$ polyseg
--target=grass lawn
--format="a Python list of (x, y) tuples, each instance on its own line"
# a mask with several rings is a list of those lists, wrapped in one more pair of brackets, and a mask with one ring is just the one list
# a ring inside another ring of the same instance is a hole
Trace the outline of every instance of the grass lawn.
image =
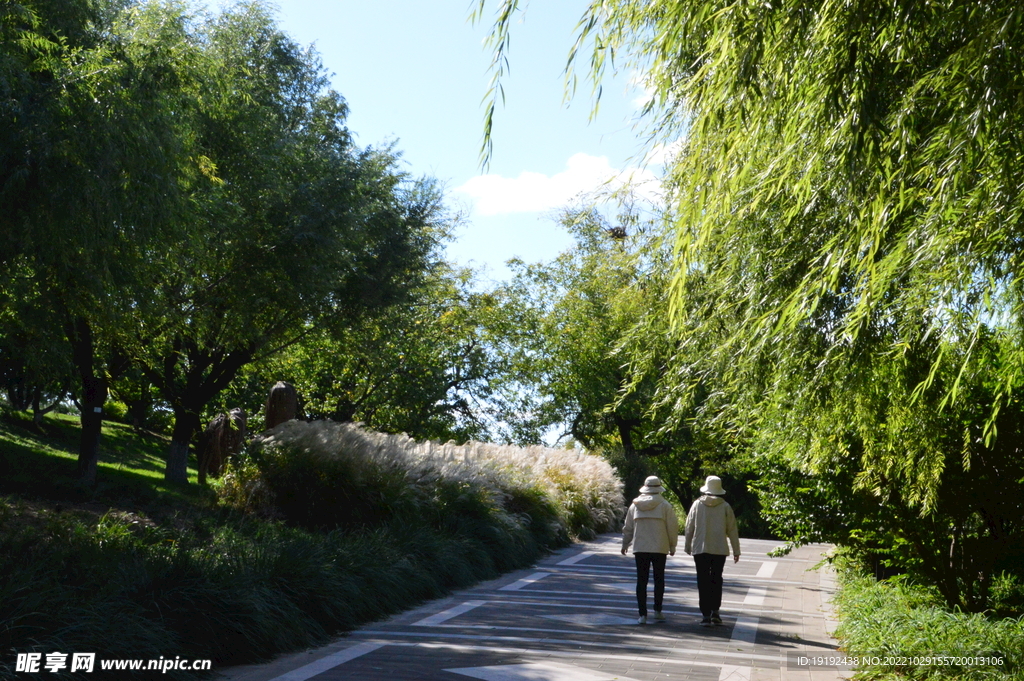
[[(211, 491), (193, 484), (186, 486), (170, 484), (164, 481), (165, 458), (170, 438), (155, 433), (139, 432), (124, 424), (105, 421), (101, 440), (96, 486), (87, 489), (76, 481), (79, 435), (78, 416), (48, 414), (37, 427), (28, 415), (4, 411), (0, 416), (0, 494), (12, 495), (45, 503), (67, 503), (134, 511), (142, 508), (166, 511), (208, 506), (213, 497)], [(196, 470), (189, 468), (189, 482), (196, 482)]]

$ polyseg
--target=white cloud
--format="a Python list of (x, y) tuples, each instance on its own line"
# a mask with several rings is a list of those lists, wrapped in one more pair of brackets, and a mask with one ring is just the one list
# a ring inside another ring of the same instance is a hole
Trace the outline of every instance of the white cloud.
[(630, 73), (629, 82), (629, 86), (635, 90), (639, 90), (640, 94), (636, 96), (632, 99), (632, 104), (637, 110), (641, 110), (656, 99), (657, 93), (650, 81), (649, 75), (635, 70)]
[(658, 143), (647, 153), (644, 160), (645, 164), (656, 165), (664, 165), (675, 157), (681, 149), (684, 141), (680, 138), (668, 143)]
[(657, 178), (649, 169), (631, 168), (621, 171), (612, 167), (607, 158), (578, 153), (568, 159), (565, 171), (549, 176), (540, 173), (524, 171), (517, 178), (508, 178), (493, 174), (483, 175), (472, 178), (453, 190), (468, 196), (474, 200), (477, 214), (482, 216), (547, 211), (565, 206), (582, 193), (604, 190), (615, 190), (630, 182), (639, 186), (642, 194), (656, 194)]

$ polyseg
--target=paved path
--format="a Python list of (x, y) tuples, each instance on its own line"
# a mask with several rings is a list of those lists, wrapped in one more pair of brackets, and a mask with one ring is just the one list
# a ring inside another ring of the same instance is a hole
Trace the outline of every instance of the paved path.
[(700, 627), (693, 560), (685, 555), (668, 558), (665, 621), (641, 626), (636, 623), (635, 570), (632, 557), (619, 555), (619, 536), (607, 535), (557, 552), (530, 569), (513, 573), (360, 629), (326, 647), (281, 658), (271, 664), (221, 670), (231, 681), (334, 681), (344, 679), (376, 680), (501, 681), (649, 681), (665, 679), (699, 681), (821, 681), (841, 678), (836, 668), (807, 669), (786, 656), (835, 651), (826, 603), (834, 588), (829, 570), (814, 570), (824, 546), (807, 546), (777, 560), (765, 555), (781, 542), (743, 539), (740, 563), (726, 562), (722, 611), (724, 625), (712, 628)]

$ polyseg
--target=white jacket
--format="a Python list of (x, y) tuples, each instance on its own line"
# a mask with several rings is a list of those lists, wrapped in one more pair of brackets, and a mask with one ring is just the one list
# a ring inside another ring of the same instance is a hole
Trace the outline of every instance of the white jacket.
[(627, 512), (623, 532), (622, 550), (626, 549), (633, 543), (633, 553), (659, 553), (664, 554), (675, 553), (678, 537), (678, 522), (672, 505), (659, 494), (644, 494), (634, 499)]
[(722, 555), (729, 555), (729, 543), (735, 556), (740, 556), (738, 529), (733, 510), (729, 504), (719, 497), (704, 495), (693, 503), (687, 518), (685, 530), (685, 553), (693, 555), (703, 553)]

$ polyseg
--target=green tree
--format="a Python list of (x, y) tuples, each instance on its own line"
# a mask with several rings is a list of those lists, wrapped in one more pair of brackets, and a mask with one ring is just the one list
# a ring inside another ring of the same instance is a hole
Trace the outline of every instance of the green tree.
[(57, 312), (53, 293), (40, 288), (32, 270), (24, 261), (22, 267), (9, 263), (7, 280), (0, 288), (0, 386), (6, 394), (8, 405), (15, 410), (31, 411), (36, 424), (66, 398), (74, 385), (74, 370), (69, 357), (69, 348), (61, 326), (63, 321)]
[(420, 278), (438, 235), (433, 223), (441, 218), (440, 193), (431, 182), (410, 182), (397, 168), (397, 155), (389, 149), (357, 149), (343, 123), (348, 108), (330, 87), (316, 53), (300, 47), (280, 31), (267, 7), (254, 3), (233, 7), (205, 22), (185, 22), (177, 6), (140, 9), (138, 26), (148, 26), (167, 13), (190, 28), (184, 37), (195, 50), (198, 77), (189, 90), (198, 103), (191, 129), (201, 171), (190, 178), (191, 211), (182, 218), (190, 238), (151, 256), (152, 284), (133, 301), (134, 318), (123, 347), (175, 413), (166, 477), (185, 483), (189, 442), (200, 426), (202, 411), (245, 365), (275, 353), (324, 327), (342, 326), (375, 309), (402, 299)]
[[(637, 69), (654, 96), (645, 112), (653, 140), (682, 142), (667, 174), (677, 236), (672, 306), (678, 343), (703, 351), (685, 353), (673, 362), (661, 389), (662, 401), (674, 400), (680, 413), (696, 408), (701, 422), (733, 434), (737, 441), (783, 460), (795, 473), (820, 477), (842, 464), (855, 489), (888, 508), (903, 526), (884, 533), (884, 541), (909, 546), (904, 568), (916, 562), (952, 603), (983, 608), (985, 578), (1000, 555), (1020, 507), (1000, 500), (998, 512), (971, 496), (951, 505), (947, 492), (980, 476), (988, 461), (1007, 473), (998, 483), (1013, 498), (1021, 493), (1012, 462), (1021, 456), (1013, 418), (1024, 365), (1021, 325), (1021, 155), (1022, 10), (1012, 2), (808, 3), (802, 1), (736, 4), (682, 0), (613, 0), (588, 6), (569, 63), (586, 60), (595, 86), (606, 68)], [(501, 1), (494, 33), (496, 74), (502, 70), (517, 0)], [(982, 555), (953, 569), (951, 558), (965, 542)]]
[[(514, 263), (517, 275), (496, 293), (506, 323), (493, 327), (505, 337), (498, 351), (509, 359), (496, 384), (513, 438), (533, 442), (554, 427), (591, 450), (599, 451), (617, 467), (629, 490), (638, 489), (647, 475), (658, 473), (682, 504), (699, 495), (699, 487), (709, 473), (724, 476), (746, 535), (766, 536), (771, 531), (759, 516), (759, 504), (746, 485), (756, 477), (747, 450), (728, 428), (708, 427), (696, 418), (705, 404), (713, 399), (713, 381), (700, 382), (687, 392), (676, 392), (665, 376), (699, 361), (702, 351), (692, 339), (681, 343), (668, 318), (672, 255), (657, 206), (645, 204), (635, 196), (625, 195), (613, 223), (595, 206), (564, 211), (561, 222), (575, 237), (577, 243), (549, 264)], [(693, 301), (705, 294), (698, 281), (690, 281)]]
[[(932, 387), (922, 394), (913, 394), (930, 367), (926, 352), (916, 361), (903, 355), (856, 366), (844, 379), (814, 384), (803, 371), (791, 371), (785, 399), (766, 400), (752, 447), (760, 452), (765, 474), (758, 488), (766, 514), (781, 534), (796, 543), (827, 541), (850, 547), (884, 562), (892, 571), (908, 571), (936, 586), (949, 604), (977, 611), (986, 609), (993, 578), (1003, 571), (1019, 572), (1024, 535), (1024, 462), (1019, 455), (1022, 447), (1020, 387), (997, 417), (998, 438), (986, 445), (984, 434), (987, 415), (997, 387), (998, 366), (1010, 340), (1003, 334), (987, 332), (979, 339), (963, 372), (946, 369), (934, 376)], [(952, 405), (941, 404), (951, 382), (958, 382), (965, 399)]]
[(361, 422), (376, 431), (397, 433), (404, 432), (414, 438), (463, 441), (486, 438), (491, 382), (499, 368), (488, 348), (486, 324), (492, 296), (471, 290), (472, 280), (469, 271), (452, 271), (447, 264), (438, 263), (423, 283), (410, 292), (410, 298), (341, 325), (315, 329), (290, 348), (244, 371), (245, 375), (218, 400), (218, 411), (244, 404), (251, 414), (261, 409), (267, 386), (284, 379), (298, 388), (306, 418)]
[[(512, 391), (521, 390), (532, 397), (529, 420), (518, 427), (538, 439), (546, 430), (556, 426), (589, 449), (620, 453), (631, 478), (642, 477), (654, 463), (642, 459), (663, 459), (679, 449), (688, 434), (680, 418), (664, 424), (655, 414), (654, 391), (663, 362), (668, 358), (666, 289), (670, 251), (663, 245), (656, 218), (642, 215), (637, 204), (627, 202), (614, 224), (596, 208), (569, 209), (562, 214), (559, 222), (574, 235), (576, 243), (550, 263), (530, 265), (513, 260), (514, 280), (496, 292), (514, 323), (503, 328), (516, 341), (508, 348), (520, 373), (511, 373)], [(634, 341), (648, 350), (643, 369), (632, 361), (630, 353)]]
[[(935, 308), (958, 307), (974, 319), (972, 337), (982, 332), (982, 319), (1015, 313), (1021, 299), (1019, 276), (1021, 205), (1016, 187), (1022, 171), (1019, 136), (1022, 26), (1020, 8), (1013, 2), (956, 2), (939, 7), (924, 2), (829, 4), (793, 2), (740, 5), (686, 0), (617, 0), (590, 5), (582, 19), (570, 64), (589, 56), (589, 72), (596, 86), (606, 68), (638, 68), (654, 96), (646, 110), (655, 137), (668, 141), (682, 135), (684, 144), (669, 170), (677, 228), (676, 312), (686, 314), (685, 281), (696, 272), (711, 278), (717, 296), (743, 317), (720, 352), (744, 358), (748, 349), (770, 344), (784, 353), (801, 351), (801, 326), (829, 324), (829, 360), (840, 361), (873, 345), (875, 335), (864, 332), (900, 313), (923, 319)], [(1000, 368), (1002, 380), (988, 418), (993, 420), (1021, 374), (1022, 353), (1010, 353)], [(499, 76), (518, 0), (502, 1), (493, 37)], [(929, 334), (956, 343), (944, 325), (903, 324), (898, 342), (910, 347)], [(938, 365), (954, 356), (939, 345), (931, 361)]]
[(178, 188), (191, 163), (181, 126), (190, 107), (177, 83), (188, 74), (189, 64), (173, 39), (177, 25), (168, 25), (154, 35), (141, 36), (120, 30), (121, 4), (42, 1), (3, 5), (3, 38), (0, 54), (2, 98), (0, 128), (0, 231), (4, 242), (0, 262), (3, 273), (30, 271), (37, 288), (51, 296), (58, 327), (68, 340), (82, 416), (79, 474), (86, 481), (94, 479), (102, 417), (109, 382), (103, 348), (109, 347), (103, 333), (122, 326), (125, 300), (143, 284), (147, 250), (179, 240), (173, 219), (182, 205)]

